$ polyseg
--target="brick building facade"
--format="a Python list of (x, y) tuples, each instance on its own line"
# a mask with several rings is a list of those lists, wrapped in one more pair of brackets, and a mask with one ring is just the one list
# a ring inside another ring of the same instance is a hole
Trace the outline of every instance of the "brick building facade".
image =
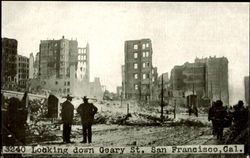
[(18, 55), (17, 60), (17, 71), (16, 80), (18, 87), (26, 89), (27, 87), (27, 82), (29, 78), (29, 58), (21, 55)]
[(142, 39), (140, 40), (135, 40), (125, 41), (125, 49), (124, 47), (125, 55), (125, 98), (127, 99), (131, 99), (147, 101), (152, 100), (152, 93), (153, 85), (157, 78), (157, 68), (153, 67), (152, 62), (152, 55), (153, 53), (151, 40), (149, 39)]
[(174, 67), (171, 72), (171, 80), (172, 98), (176, 100), (180, 104), (186, 104), (186, 96), (193, 94), (197, 95), (198, 104), (200, 105), (203, 104), (203, 101), (209, 98), (211, 101), (215, 101), (219, 99), (223, 101), (224, 105), (229, 105), (228, 78), (228, 62), (227, 58), (223, 57), (219, 58), (213, 57), (208, 58), (201, 58), (203, 59), (196, 58), (194, 63), (186, 63), (183, 65)]
[(206, 67), (204, 63), (186, 63), (183, 65), (174, 67), (171, 72), (171, 78), (172, 96), (174, 101), (175, 99), (177, 104), (185, 104), (186, 100), (185, 98), (190, 95), (194, 94), (198, 96), (198, 102), (202, 102), (201, 101), (202, 98), (206, 97), (206, 93), (205, 70)]
[(89, 59), (89, 44), (86, 45), (86, 47), (78, 47), (78, 42), (75, 40), (68, 40), (63, 37), (62, 39), (58, 40), (42, 40), (40, 44), (40, 52), (36, 55), (36, 59), (34, 65), (35, 69), (35, 73), (38, 67), (38, 75), (35, 79), (31, 81), (31, 89), (35, 91), (39, 89), (43, 89), (50, 90), (53, 94), (58, 95), (65, 95), (69, 94), (81, 97), (86, 96), (94, 98), (102, 99), (103, 95), (103, 92), (100, 80), (99, 78), (95, 78), (93, 82), (90, 82), (90, 73), (89, 66), (90, 68)]
[(41, 42), (39, 48), (39, 77), (42, 79), (49, 78), (55, 75), (56, 75), (56, 78), (62, 78), (69, 77), (70, 73), (70, 67), (71, 65), (75, 65), (77, 63), (78, 49), (78, 42), (75, 40), (69, 40), (64, 38), (64, 36), (59, 40), (41, 40)]
[(16, 85), (15, 77), (17, 73), (17, 64), (16, 66), (17, 60), (17, 52), (18, 42), (16, 39), (2, 38), (2, 45), (1, 64), (1, 88), (3, 89), (8, 88), (6, 89), (11, 89), (15, 87)]
[(200, 59), (196, 58), (195, 61), (196, 62), (201, 63), (205, 63), (206, 65), (206, 90), (208, 97), (212, 99), (214, 101), (219, 99), (223, 101), (224, 105), (229, 105), (229, 98), (228, 79), (228, 59), (225, 57), (210, 57), (208, 58), (204, 58)]

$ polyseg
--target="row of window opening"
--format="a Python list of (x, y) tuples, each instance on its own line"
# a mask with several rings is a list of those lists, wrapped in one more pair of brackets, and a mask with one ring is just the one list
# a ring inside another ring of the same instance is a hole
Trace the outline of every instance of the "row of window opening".
[[(148, 51), (144, 51), (143, 53), (142, 51), (142, 57), (149, 57), (149, 52)], [(137, 59), (138, 57), (138, 53), (136, 51), (134, 54), (134, 58)]]
[[(143, 62), (142, 65), (143, 68), (150, 67), (150, 63), (148, 62)], [(138, 63), (134, 63), (134, 69), (138, 69)]]
[[(150, 75), (146, 73), (143, 73), (142, 77), (143, 79), (147, 79), (150, 78)], [(134, 75), (134, 79), (138, 79), (138, 74), (136, 72)], [(154, 77), (152, 77), (152, 81), (154, 82)]]
[(86, 60), (86, 55), (79, 55), (78, 58), (78, 60)]
[[(149, 43), (146, 43), (142, 44), (142, 49), (145, 49), (149, 47)], [(138, 48), (138, 44), (134, 44), (134, 49), (137, 50)]]

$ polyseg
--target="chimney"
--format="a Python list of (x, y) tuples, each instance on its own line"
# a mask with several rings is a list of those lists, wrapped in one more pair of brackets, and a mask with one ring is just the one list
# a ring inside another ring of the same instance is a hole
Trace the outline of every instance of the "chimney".
[(63, 34), (62, 39), (64, 39), (64, 35)]

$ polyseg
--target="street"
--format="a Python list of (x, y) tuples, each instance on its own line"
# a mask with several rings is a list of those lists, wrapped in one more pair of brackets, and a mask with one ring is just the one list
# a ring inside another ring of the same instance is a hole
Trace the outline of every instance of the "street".
[[(183, 125), (177, 126), (164, 125), (160, 126), (135, 126), (117, 125), (97, 124), (92, 126), (93, 135), (92, 133), (93, 141), (92, 146), (169, 146), (173, 145), (200, 144), (204, 144), (208, 140), (213, 138), (211, 134), (211, 127), (209, 126), (202, 127), (188, 126)], [(81, 144), (80, 141), (82, 141), (82, 133), (80, 125), (72, 125), (72, 137), (71, 141), (73, 141), (75, 145), (85, 146), (89, 146), (89, 144)], [(63, 145), (69, 145), (67, 144), (61, 144), (62, 140), (62, 130), (56, 131), (57, 140), (50, 142), (44, 142), (41, 144), (52, 145), (58, 144)], [(176, 119), (181, 119), (186, 118), (186, 119), (190, 116), (183, 114), (178, 114)], [(198, 119), (209, 125), (206, 116), (200, 116)], [(195, 116), (191, 116), (192, 119), (197, 119)]]

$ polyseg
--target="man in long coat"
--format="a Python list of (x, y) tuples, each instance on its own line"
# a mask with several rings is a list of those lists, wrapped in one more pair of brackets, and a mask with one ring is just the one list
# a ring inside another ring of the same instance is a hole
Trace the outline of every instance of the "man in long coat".
[(63, 129), (63, 142), (68, 143), (70, 143), (70, 139), (71, 127), (73, 122), (74, 108), (73, 104), (71, 102), (73, 97), (72, 97), (68, 95), (67, 94), (67, 99), (62, 105), (62, 113)]
[(80, 104), (78, 108), (77, 107), (77, 112), (80, 114), (82, 123), (83, 137), (83, 141), (80, 143), (87, 143), (87, 136), (88, 138), (88, 143), (91, 143), (92, 141), (92, 131), (91, 127), (93, 123), (94, 119), (94, 115), (96, 114), (98, 110), (96, 106), (95, 106), (91, 103), (88, 102), (88, 99), (85, 95), (83, 99), (84, 103)]
[(215, 105), (214, 116), (214, 125), (215, 131), (217, 135), (217, 139), (222, 140), (223, 138), (223, 132), (225, 119), (227, 115), (227, 111), (226, 110), (224, 106), (223, 108), (223, 102), (221, 100), (217, 100), (215, 104), (216, 106)]
[(214, 102), (212, 102), (212, 106), (209, 108), (208, 117), (208, 121), (212, 121), (212, 134), (215, 135), (216, 135), (215, 128), (215, 116), (214, 115), (216, 107), (216, 103)]

